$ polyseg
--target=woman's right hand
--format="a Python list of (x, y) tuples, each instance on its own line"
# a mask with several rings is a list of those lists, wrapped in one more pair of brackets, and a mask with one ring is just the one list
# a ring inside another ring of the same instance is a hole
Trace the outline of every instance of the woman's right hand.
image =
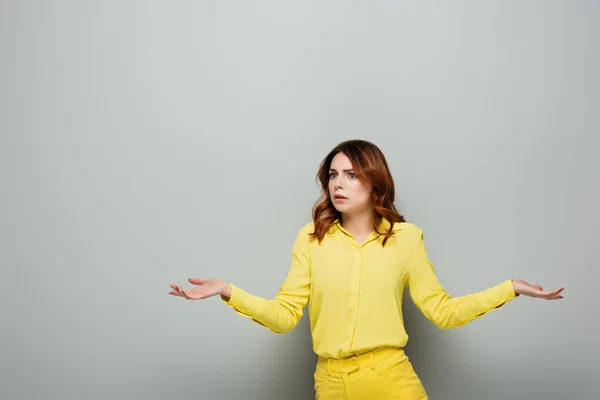
[(194, 300), (205, 299), (216, 295), (220, 295), (227, 300), (231, 297), (231, 288), (228, 283), (216, 278), (207, 279), (189, 278), (188, 281), (195, 286), (193, 288), (186, 290), (179, 286), (174, 284), (169, 284), (173, 290), (168, 294), (183, 297), (189, 300)]

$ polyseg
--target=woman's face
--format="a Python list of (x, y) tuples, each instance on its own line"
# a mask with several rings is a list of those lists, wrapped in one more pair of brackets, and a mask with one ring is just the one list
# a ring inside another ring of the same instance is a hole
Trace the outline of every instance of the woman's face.
[(371, 198), (371, 186), (364, 183), (356, 176), (352, 165), (348, 157), (343, 153), (338, 153), (333, 159), (330, 166), (328, 186), (332, 203), (339, 212), (344, 213), (357, 214), (372, 209)]

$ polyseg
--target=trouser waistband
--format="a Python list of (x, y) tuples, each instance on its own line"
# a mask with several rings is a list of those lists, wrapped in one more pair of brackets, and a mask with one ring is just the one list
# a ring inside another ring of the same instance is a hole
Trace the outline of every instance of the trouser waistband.
[(387, 348), (376, 349), (366, 353), (341, 359), (319, 357), (318, 362), (320, 364), (327, 370), (329, 374), (334, 373), (340, 373), (347, 374), (360, 369), (375, 369), (378, 362), (393, 356), (398, 357), (406, 357), (403, 348), (393, 347), (385, 347)]

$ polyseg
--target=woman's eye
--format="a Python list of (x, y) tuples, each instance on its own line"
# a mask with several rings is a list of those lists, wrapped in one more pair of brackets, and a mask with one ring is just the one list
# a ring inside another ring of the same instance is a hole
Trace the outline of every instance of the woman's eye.
[(349, 173), (349, 177), (352, 178), (356, 178), (356, 174), (354, 173)]
[(330, 173), (329, 176), (331, 178), (332, 178), (337, 174), (333, 173)]

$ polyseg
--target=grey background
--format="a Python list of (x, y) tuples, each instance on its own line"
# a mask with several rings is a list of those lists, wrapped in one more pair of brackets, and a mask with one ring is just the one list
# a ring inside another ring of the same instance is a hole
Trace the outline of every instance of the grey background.
[(0, 240), (2, 326), (0, 399), (67, 398), (90, 399), (311, 399), (314, 362), (306, 316), (292, 333), (278, 336), (234, 313), (216, 298), (191, 303), (168, 295), (169, 283), (185, 284), (188, 277), (221, 277), (265, 298), (273, 296), (286, 276), (294, 234), (308, 220), (319, 190), (314, 177), (322, 157), (340, 141), (358, 137), (376, 142), (386, 154), (397, 183), (397, 205), (407, 218), (425, 231), (428, 249), (444, 287), (453, 295), (468, 294), (515, 276), (550, 288), (565, 284), (565, 299), (557, 303), (520, 297), (505, 308), (457, 330), (440, 332), (415, 309), (408, 296), (405, 308), (411, 358), (432, 400), (600, 398), (597, 321), (599, 197), (599, 139), (600, 3), (593, 1), (316, 2), (176, 1), (3, 1), (0, 6)]

